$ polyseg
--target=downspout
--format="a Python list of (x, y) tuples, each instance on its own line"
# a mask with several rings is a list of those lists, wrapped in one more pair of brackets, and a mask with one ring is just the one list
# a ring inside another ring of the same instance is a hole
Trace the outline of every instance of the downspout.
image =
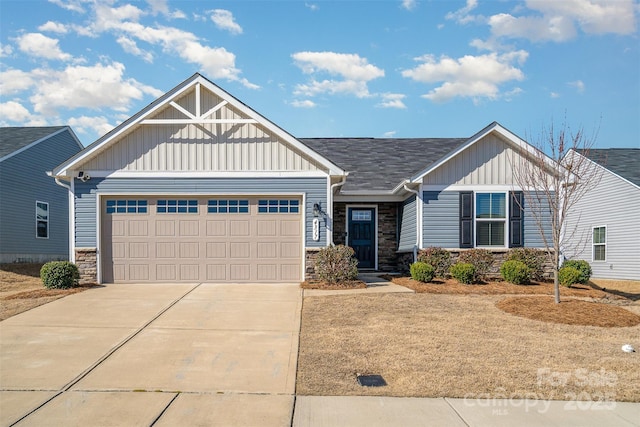
[(407, 191), (416, 195), (416, 242), (413, 248), (413, 258), (414, 262), (417, 262), (417, 256), (418, 250), (420, 243), (419, 239), (420, 235), (417, 228), (420, 223), (418, 204), (419, 198), (419, 191), (415, 190), (409, 188), (405, 182), (402, 187)]
[(329, 235), (329, 246), (333, 246), (334, 218), (333, 204), (334, 190), (338, 187), (343, 186), (346, 181), (347, 176), (346, 174), (342, 176), (341, 181), (331, 185), (330, 188), (328, 206), (328, 211), (331, 216), (331, 229)]
[(69, 259), (71, 262), (75, 262), (74, 243), (74, 221), (73, 198), (73, 194), (72, 189), (70, 184), (66, 184), (61, 181), (58, 177), (54, 177), (52, 171), (46, 171), (47, 175), (54, 178), (56, 184), (67, 189), (68, 190), (69, 198), (68, 204), (69, 214), (68, 224), (69, 228), (68, 239), (69, 237)]

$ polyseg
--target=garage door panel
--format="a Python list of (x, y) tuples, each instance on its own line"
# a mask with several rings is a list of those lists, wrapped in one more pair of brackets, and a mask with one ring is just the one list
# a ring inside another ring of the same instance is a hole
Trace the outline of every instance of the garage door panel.
[(156, 220), (155, 225), (156, 223), (156, 236), (175, 236), (175, 224), (174, 220)]
[[(303, 270), (303, 247), (302, 215), (296, 204), (287, 205), (292, 197), (283, 198), (283, 208), (278, 199), (278, 210), (259, 210), (260, 197), (231, 198), (162, 196), (158, 198), (128, 197), (126, 202), (144, 199), (143, 209), (122, 211), (109, 211), (105, 203), (102, 213), (102, 277), (104, 281), (127, 282), (162, 281), (166, 282), (199, 281), (261, 282), (300, 281)], [(197, 208), (187, 212), (170, 211), (158, 205), (158, 200), (171, 201), (197, 200)], [(270, 197), (268, 209), (276, 198)]]

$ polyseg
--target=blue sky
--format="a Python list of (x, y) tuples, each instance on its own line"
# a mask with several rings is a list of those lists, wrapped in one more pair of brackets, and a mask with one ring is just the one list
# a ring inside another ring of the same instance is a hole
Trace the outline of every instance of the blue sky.
[(85, 146), (197, 71), (296, 137), (467, 137), (495, 120), (522, 137), (535, 141), (544, 125), (567, 123), (573, 131), (583, 126), (589, 135), (598, 128), (597, 147), (640, 147), (640, 45), (638, 27), (640, 4), (635, 0), (417, 1), (408, 0), (348, 1), (180, 1), (152, 0), (136, 2), (69, 0), (1, 0), (0, 5), (0, 126), (71, 125)]

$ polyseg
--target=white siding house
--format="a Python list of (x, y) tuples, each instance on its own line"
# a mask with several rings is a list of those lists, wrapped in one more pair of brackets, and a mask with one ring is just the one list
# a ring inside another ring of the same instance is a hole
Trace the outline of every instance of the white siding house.
[(599, 149), (576, 155), (586, 155), (598, 172), (598, 183), (578, 201), (568, 216), (567, 229), (568, 238), (566, 245), (565, 256), (570, 259), (582, 259), (589, 262), (593, 271), (593, 277), (602, 278), (640, 280), (640, 148), (638, 149)]

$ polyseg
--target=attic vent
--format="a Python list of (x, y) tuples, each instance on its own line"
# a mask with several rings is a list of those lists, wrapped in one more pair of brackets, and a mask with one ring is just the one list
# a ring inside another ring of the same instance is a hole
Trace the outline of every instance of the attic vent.
[(383, 377), (380, 375), (357, 375), (357, 380), (360, 385), (366, 387), (379, 387), (386, 386), (387, 384)]

